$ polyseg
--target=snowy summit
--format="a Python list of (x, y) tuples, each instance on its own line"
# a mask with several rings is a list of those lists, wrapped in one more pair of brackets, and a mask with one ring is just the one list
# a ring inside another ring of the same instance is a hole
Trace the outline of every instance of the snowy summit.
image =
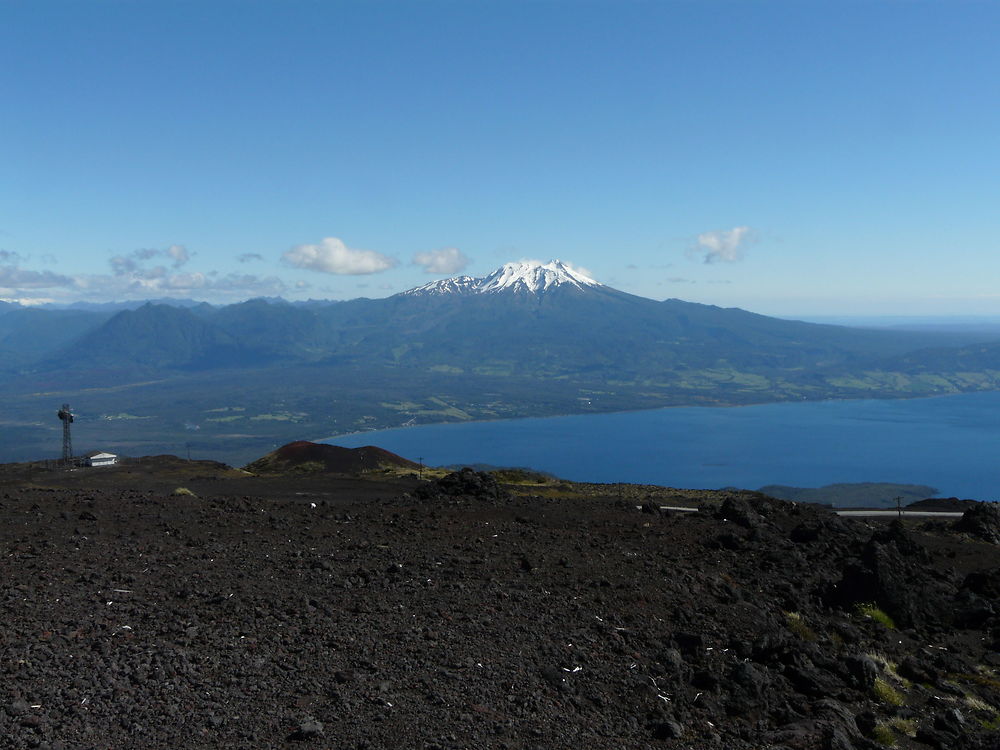
[(507, 263), (487, 276), (478, 278), (463, 276), (435, 281), (401, 293), (407, 295), (446, 294), (486, 294), (506, 292), (526, 292), (538, 294), (559, 286), (568, 285), (581, 289), (601, 286), (601, 284), (580, 271), (559, 260), (553, 260), (546, 263), (535, 261), (524, 261)]

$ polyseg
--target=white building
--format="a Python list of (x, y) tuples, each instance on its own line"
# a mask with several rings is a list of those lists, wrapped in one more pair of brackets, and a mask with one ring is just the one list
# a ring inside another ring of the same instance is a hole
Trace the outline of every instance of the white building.
[(117, 455), (104, 452), (93, 452), (88, 454), (84, 458), (84, 464), (91, 467), (106, 466), (117, 464)]

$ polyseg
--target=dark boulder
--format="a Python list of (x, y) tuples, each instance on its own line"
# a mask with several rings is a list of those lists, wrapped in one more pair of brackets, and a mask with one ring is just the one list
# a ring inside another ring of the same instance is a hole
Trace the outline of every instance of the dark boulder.
[(868, 656), (864, 654), (852, 654), (844, 658), (843, 663), (851, 681), (856, 688), (866, 691), (873, 686), (880, 673), (878, 665)]
[(830, 588), (828, 597), (832, 602), (850, 610), (861, 604), (873, 603), (887, 612), (900, 628), (920, 628), (930, 624), (940, 627), (950, 625), (954, 620), (953, 602), (955, 588), (934, 574), (927, 564), (928, 555), (925, 549), (912, 539), (901, 524), (894, 522), (887, 529), (876, 532), (864, 547), (860, 559), (845, 565), (841, 579)]
[(936, 684), (940, 676), (939, 671), (931, 664), (925, 660), (913, 655), (907, 655), (900, 663), (898, 667), (898, 672), (900, 676), (920, 684)]
[(967, 575), (960, 587), (965, 590), (969, 590), (980, 596), (1000, 602), (1000, 568), (996, 568), (986, 571), (975, 571)]
[(492, 475), (468, 468), (464, 468), (457, 472), (453, 472), (439, 479), (417, 488), (414, 493), (418, 499), (424, 500), (446, 498), (470, 498), (494, 502), (510, 497)]
[(747, 500), (740, 498), (727, 498), (713, 513), (713, 518), (732, 522), (746, 529), (756, 529), (767, 523), (764, 518)]
[(962, 517), (955, 523), (953, 528), (958, 531), (970, 534), (974, 537), (990, 543), (1000, 545), (1000, 504), (994, 503), (977, 503), (964, 513)]

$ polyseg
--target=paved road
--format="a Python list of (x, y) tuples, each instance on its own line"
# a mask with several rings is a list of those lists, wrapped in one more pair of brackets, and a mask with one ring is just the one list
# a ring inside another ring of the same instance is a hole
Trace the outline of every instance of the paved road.
[[(841, 510), (833, 511), (838, 515), (845, 517), (874, 518), (889, 518), (898, 516), (898, 511), (886, 509), (882, 510), (874, 510), (861, 509), (857, 510)], [(963, 512), (940, 511), (913, 511), (903, 510), (902, 516), (908, 518), (959, 518), (963, 516)], [(661, 511), (686, 512), (698, 512), (697, 508), (674, 506), (660, 506)]]
[[(875, 518), (884, 517), (894, 517), (900, 514), (895, 510), (839, 510), (834, 513), (844, 517), (871, 517)], [(911, 511), (903, 510), (901, 516), (906, 517), (959, 518), (963, 516), (964, 512), (936, 511)]]

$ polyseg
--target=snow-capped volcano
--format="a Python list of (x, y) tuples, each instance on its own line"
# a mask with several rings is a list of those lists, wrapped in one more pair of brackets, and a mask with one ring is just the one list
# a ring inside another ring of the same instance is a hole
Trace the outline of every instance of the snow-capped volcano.
[(567, 285), (580, 289), (603, 286), (598, 282), (560, 260), (553, 260), (547, 263), (536, 261), (524, 261), (507, 263), (485, 277), (475, 277), (463, 276), (435, 281), (402, 293), (406, 295), (451, 294), (493, 294), (503, 292), (527, 292), (536, 294), (548, 291), (556, 287)]
[(466, 294), (474, 292), (476, 285), (482, 280), (468, 276), (458, 276), (439, 280), (402, 292), (401, 295), (434, 295)]

